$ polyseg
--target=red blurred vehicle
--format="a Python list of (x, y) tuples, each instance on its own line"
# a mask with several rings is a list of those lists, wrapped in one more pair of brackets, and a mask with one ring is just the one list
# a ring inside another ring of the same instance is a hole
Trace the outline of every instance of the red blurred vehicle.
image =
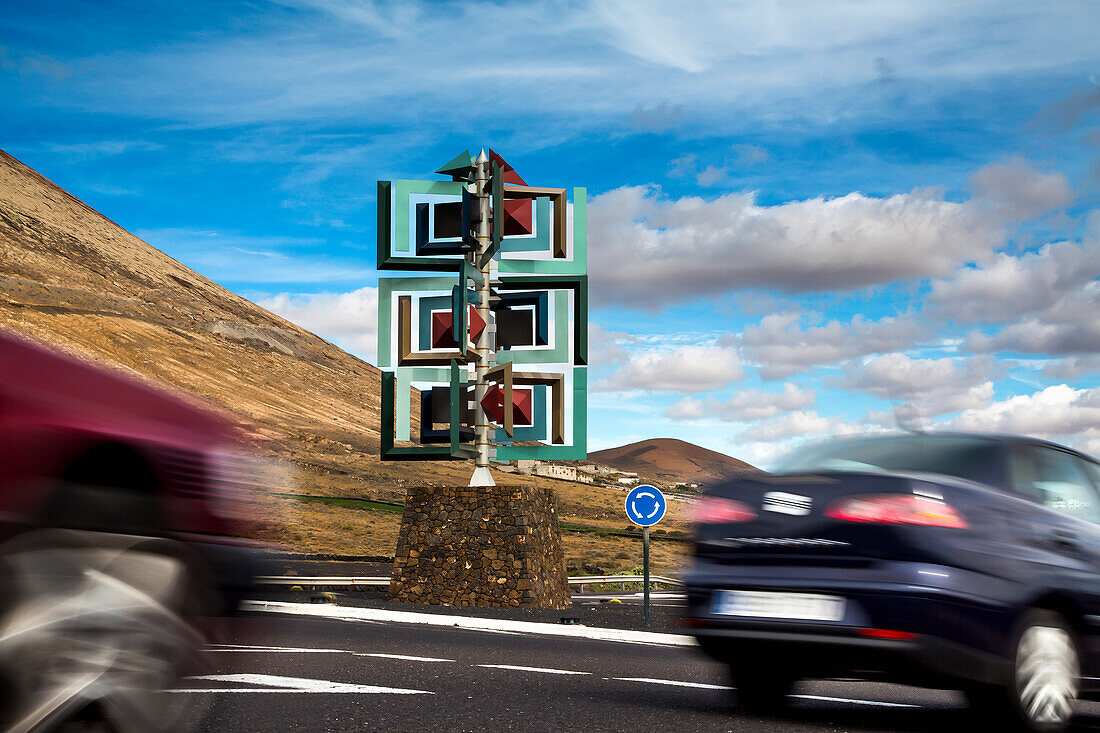
[(202, 642), (203, 620), (232, 613), (254, 576), (257, 552), (247, 538), (255, 490), (267, 482), (266, 463), (248, 453), (240, 424), (184, 396), (90, 364), (0, 331), (0, 580), (7, 590), (0, 605), (0, 722), (17, 729), (47, 730), (80, 716), (112, 719), (112, 726), (146, 731), (167, 725), (162, 701), (153, 701), (153, 692), (174, 683)]

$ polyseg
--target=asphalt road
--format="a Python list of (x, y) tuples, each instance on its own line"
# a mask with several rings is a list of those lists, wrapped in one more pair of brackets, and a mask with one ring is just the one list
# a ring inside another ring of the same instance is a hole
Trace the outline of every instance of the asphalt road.
[[(173, 704), (191, 703), (198, 730), (207, 731), (554, 731), (909, 731), (986, 730), (964, 707), (958, 694), (871, 683), (833, 682), (802, 683), (783, 714), (762, 717), (739, 710), (722, 668), (691, 648), (432, 627), (390, 622), (344, 621), (253, 613), (228, 637), (203, 655), (206, 667), (181, 687), (219, 692), (166, 694)], [(1100, 706), (1087, 704), (1075, 727), (1079, 730), (1100, 730)]]

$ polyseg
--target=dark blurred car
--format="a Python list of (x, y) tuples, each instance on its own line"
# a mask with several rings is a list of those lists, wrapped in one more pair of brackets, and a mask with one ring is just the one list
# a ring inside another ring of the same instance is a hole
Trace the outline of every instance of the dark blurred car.
[(1060, 730), (1068, 724), (1074, 698), (1100, 696), (1100, 463), (1071, 449), (1031, 439), (955, 434), (915, 434), (841, 439), (794, 452), (776, 472), (738, 479), (710, 490), (698, 503), (693, 565), (687, 577), (688, 623), (705, 653), (730, 665), (741, 704), (762, 707), (781, 704), (794, 680), (845, 676), (964, 690), (973, 705), (1030, 730)]
[(213, 620), (233, 612), (252, 579), (258, 554), (248, 537), (255, 489), (266, 482), (266, 464), (246, 452), (241, 427), (234, 421), (183, 396), (0, 332), (0, 582), (6, 590), (0, 599), (0, 725), (5, 729), (48, 730), (76, 717), (110, 718), (113, 729), (154, 730), (173, 725), (170, 704), (152, 694), (185, 673)]

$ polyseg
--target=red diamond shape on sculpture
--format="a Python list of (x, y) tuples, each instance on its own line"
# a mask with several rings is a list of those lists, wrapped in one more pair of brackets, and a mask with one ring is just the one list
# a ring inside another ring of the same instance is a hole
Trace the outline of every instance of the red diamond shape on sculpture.
[(452, 314), (448, 311), (436, 311), (432, 313), (431, 328), (431, 348), (457, 348), (457, 343), (454, 337), (452, 326)]
[[(533, 233), (533, 213), (532, 202), (529, 198), (518, 200), (504, 200), (504, 225), (503, 236), (529, 235)], [(498, 164), (502, 173), (502, 179), (505, 184), (524, 186), (528, 185), (503, 158), (490, 149), (489, 154), (490, 160)]]
[(486, 325), (485, 321), (480, 315), (474, 306), (470, 304), (468, 319), (470, 340), (476, 343)]
[(526, 183), (502, 157), (491, 149), (489, 149), (488, 153), (490, 161), (498, 164), (502, 172), (502, 176), (503, 182), (508, 184), (526, 186)]
[(530, 425), (533, 421), (532, 413), (533, 397), (533, 389), (513, 389), (513, 420), (515, 425)]
[[(513, 403), (512, 408), (513, 424), (528, 425), (532, 423), (533, 390), (528, 389), (513, 390)], [(486, 394), (481, 403), (489, 417), (497, 424), (504, 425), (504, 390), (498, 386), (494, 386)]]
[(481, 403), (489, 417), (495, 422), (502, 425), (504, 421), (503, 394), (503, 390), (497, 386), (493, 386), (486, 394)]
[[(459, 348), (453, 332), (453, 322), (452, 313), (448, 311), (436, 311), (432, 313), (431, 328), (431, 348)], [(476, 342), (487, 324), (478, 313), (475, 307), (470, 304), (468, 319), (470, 341)]]

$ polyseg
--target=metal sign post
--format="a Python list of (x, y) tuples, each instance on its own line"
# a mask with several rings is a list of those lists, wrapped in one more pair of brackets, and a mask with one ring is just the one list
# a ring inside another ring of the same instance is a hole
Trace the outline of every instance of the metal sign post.
[(630, 491), (625, 500), (625, 508), (628, 519), (636, 525), (643, 528), (643, 620), (646, 627), (650, 627), (650, 527), (657, 524), (664, 517), (667, 510), (667, 502), (662, 492), (652, 485), (639, 485)]
[(649, 629), (650, 623), (650, 530), (648, 526), (643, 528), (643, 576), (644, 580), (643, 597), (643, 619), (645, 627)]

